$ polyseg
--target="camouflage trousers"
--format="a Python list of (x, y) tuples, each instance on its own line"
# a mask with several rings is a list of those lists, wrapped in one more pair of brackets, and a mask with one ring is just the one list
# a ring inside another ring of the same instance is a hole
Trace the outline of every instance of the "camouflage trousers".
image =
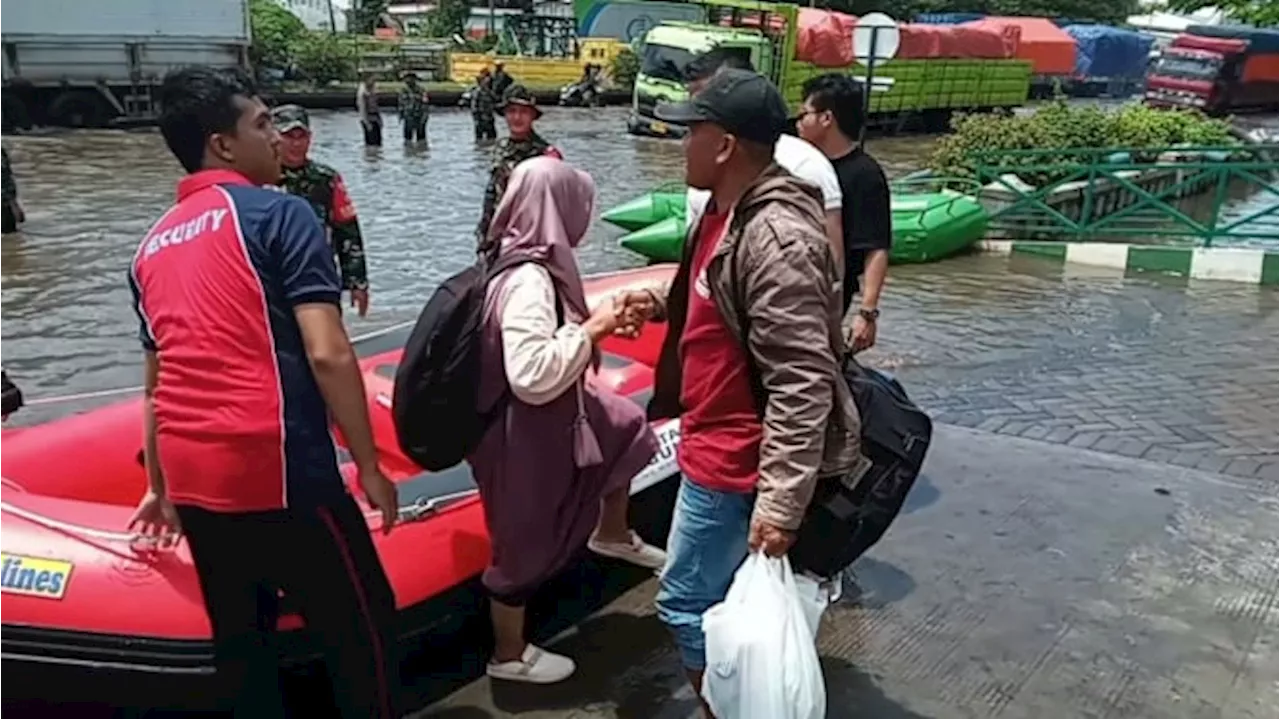
[(487, 140), (492, 140), (496, 139), (496, 133), (495, 120), (493, 114), (474, 114), (473, 119), (476, 141)]
[(426, 132), (428, 121), (428, 115), (410, 115), (403, 118), (402, 125), (405, 142), (418, 141), (427, 141), (427, 136)]

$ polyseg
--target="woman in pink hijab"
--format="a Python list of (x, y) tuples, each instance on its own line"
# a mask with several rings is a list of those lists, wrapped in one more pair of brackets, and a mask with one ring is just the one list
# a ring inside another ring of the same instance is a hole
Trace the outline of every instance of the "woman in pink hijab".
[(482, 407), (493, 406), (508, 390), (511, 394), (503, 419), (493, 423), (470, 460), (481, 493), (492, 543), (492, 559), (481, 580), (490, 594), (496, 647), (486, 672), (493, 678), (544, 684), (568, 679), (576, 667), (571, 659), (534, 647), (524, 639), (525, 604), (536, 590), (573, 560), (585, 545), (596, 553), (655, 569), (662, 568), (666, 554), (640, 540), (627, 523), (630, 480), (657, 452), (657, 443), (640, 406), (591, 384), (585, 375), (599, 360), (598, 342), (612, 334), (636, 331), (625, 306), (609, 300), (593, 312), (587, 306), (574, 250), (584, 238), (591, 220), (596, 188), (589, 175), (556, 158), (534, 158), (517, 165), (492, 221), (486, 243), (497, 256), (518, 253), (531, 259), (497, 276), (489, 286), (486, 302), (479, 401)]

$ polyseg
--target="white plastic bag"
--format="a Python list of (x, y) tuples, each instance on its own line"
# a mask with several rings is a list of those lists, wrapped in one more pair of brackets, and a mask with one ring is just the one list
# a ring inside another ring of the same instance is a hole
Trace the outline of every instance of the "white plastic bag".
[(760, 553), (752, 553), (738, 570), (724, 602), (710, 608), (703, 614), (707, 664), (701, 693), (718, 719), (824, 719), (826, 707), (825, 687), (810, 622), (787, 558), (773, 559)]
[(804, 574), (799, 574), (794, 577), (799, 598), (804, 611), (811, 637), (816, 640), (821, 618), (827, 608), (839, 598), (838, 583), (831, 580), (822, 581)]

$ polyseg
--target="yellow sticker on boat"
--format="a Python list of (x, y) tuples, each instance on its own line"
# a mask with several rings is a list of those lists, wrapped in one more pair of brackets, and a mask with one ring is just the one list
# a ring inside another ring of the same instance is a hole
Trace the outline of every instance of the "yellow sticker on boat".
[(70, 562), (61, 560), (4, 553), (0, 553), (0, 592), (58, 600), (64, 596), (74, 565)]
[(651, 128), (653, 132), (660, 133), (665, 133), (670, 129), (666, 123), (658, 121), (653, 121), (651, 124)]

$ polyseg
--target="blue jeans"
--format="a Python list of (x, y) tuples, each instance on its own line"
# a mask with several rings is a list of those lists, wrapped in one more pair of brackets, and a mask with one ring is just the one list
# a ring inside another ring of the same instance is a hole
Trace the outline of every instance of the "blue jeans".
[(748, 554), (748, 536), (750, 519), (754, 504), (754, 494), (722, 492), (705, 488), (682, 476), (667, 546), (667, 562), (661, 573), (656, 601), (658, 616), (672, 630), (686, 670), (702, 670), (705, 666), (705, 637), (702, 630), (702, 614), (713, 605), (723, 601), (736, 571)]

